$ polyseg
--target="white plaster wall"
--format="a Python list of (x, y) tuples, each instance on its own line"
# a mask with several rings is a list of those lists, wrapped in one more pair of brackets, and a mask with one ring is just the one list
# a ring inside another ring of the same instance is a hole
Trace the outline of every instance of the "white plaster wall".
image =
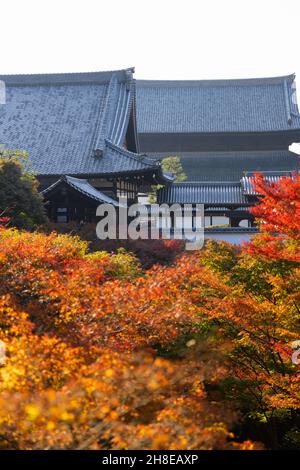
[(211, 216), (205, 216), (205, 226), (207, 227), (212, 226), (229, 225), (230, 221), (230, 220), (228, 217), (224, 216), (215, 216), (209, 217)]

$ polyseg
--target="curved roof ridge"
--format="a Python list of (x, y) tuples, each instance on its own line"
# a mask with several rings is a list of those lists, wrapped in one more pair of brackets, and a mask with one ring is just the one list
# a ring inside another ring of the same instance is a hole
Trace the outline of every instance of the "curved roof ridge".
[(283, 81), (292, 82), (295, 80), (296, 74), (295, 73), (287, 75), (272, 77), (242, 78), (224, 79), (182, 80), (142, 80), (136, 79), (137, 86), (149, 87), (153, 86), (164, 86), (168, 87), (177, 86), (200, 86), (198, 85), (207, 86), (234, 86), (239, 85), (243, 86), (252, 85), (257, 85), (280, 84), (285, 82)]
[(112, 74), (105, 93), (105, 97), (101, 104), (103, 106), (99, 106), (96, 127), (93, 140), (92, 146), (92, 150), (99, 149), (103, 150), (104, 144), (104, 140), (107, 134), (105, 132), (107, 125), (107, 120), (111, 98), (111, 93), (116, 79), (114, 74)]
[(88, 180), (84, 178), (79, 178), (67, 175), (63, 175), (62, 178), (66, 178), (64, 179), (76, 182), (84, 182), (88, 183)]
[(68, 175), (63, 175), (56, 181), (48, 187), (41, 192), (41, 194), (45, 195), (50, 192), (63, 182), (64, 182), (81, 193), (99, 202), (107, 203), (111, 203), (116, 206), (120, 205), (117, 200), (114, 199), (102, 192), (92, 186), (86, 179), (78, 178), (73, 177)]
[(131, 112), (132, 104), (132, 84), (133, 80), (131, 80), (119, 87), (119, 94), (115, 95), (116, 99), (114, 113), (114, 119), (111, 120), (110, 131), (107, 136), (111, 141), (113, 140), (117, 145), (121, 145), (124, 143), (127, 127), (128, 129), (129, 117)]
[(115, 144), (109, 140), (105, 139), (107, 146), (114, 150), (123, 154), (124, 155), (137, 161), (147, 165), (152, 168), (160, 166), (159, 162), (150, 158), (145, 154), (137, 154), (133, 152), (132, 152), (125, 148)]
[(99, 83), (104, 83), (109, 82), (114, 73), (122, 83), (132, 79), (132, 75), (135, 70), (133, 66), (129, 68), (116, 70), (85, 72), (69, 72), (29, 74), (12, 74), (0, 75), (0, 80), (4, 80), (7, 85), (23, 86), (21, 85), (38, 85), (49, 84), (54, 85), (65, 84), (70, 83), (68, 84)]

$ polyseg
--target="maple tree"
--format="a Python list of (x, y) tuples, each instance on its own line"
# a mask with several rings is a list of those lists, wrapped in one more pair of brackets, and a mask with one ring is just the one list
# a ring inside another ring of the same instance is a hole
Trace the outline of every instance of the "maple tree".
[[(292, 178), (282, 178), (276, 183), (271, 183), (258, 174), (253, 181), (257, 193), (261, 195), (261, 202), (251, 210), (258, 218), (260, 233), (241, 249), (222, 243), (211, 242), (201, 256), (205, 265), (221, 276), (222, 280), (230, 289), (219, 306), (214, 306), (214, 310), (208, 314), (218, 322), (226, 338), (231, 339), (231, 350), (229, 355), (232, 365), (233, 376), (228, 375), (226, 382), (228, 395), (240, 402), (240, 406), (252, 417), (252, 426), (255, 419), (265, 431), (265, 439), (272, 448), (278, 448), (285, 440), (288, 445), (299, 447), (300, 421), (299, 411), (300, 405), (299, 365), (292, 363), (293, 342), (299, 340), (300, 334), (299, 314), (300, 310), (300, 273), (299, 258), (300, 224), (300, 185), (299, 174), (295, 174)], [(288, 432), (281, 431), (282, 423), (288, 423)]]
[[(144, 270), (136, 256), (121, 249), (113, 254), (89, 251), (87, 243), (75, 236), (22, 232), (4, 227), (0, 228), (0, 339), (6, 346), (6, 356), (0, 367), (0, 447), (18, 449), (251, 449), (261, 447), (254, 441), (261, 440), (270, 448), (299, 447), (299, 410), (300, 406), (299, 366), (291, 362), (292, 342), (299, 339), (299, 264), (298, 260), (299, 180), (297, 176), (288, 184), (284, 180), (273, 186), (258, 177), (261, 193), (265, 192), (260, 205), (254, 209), (264, 228), (246, 247), (238, 248), (222, 242), (207, 242), (205, 250), (181, 254), (168, 266), (156, 265)], [(264, 211), (277, 196), (280, 200), (280, 218), (265, 217)], [(292, 212), (288, 200), (294, 204)]]
[(253, 181), (255, 185), (255, 191), (261, 195), (262, 202), (251, 210), (258, 220), (261, 234), (257, 236), (249, 248), (255, 253), (268, 258), (300, 262), (300, 172), (296, 172), (290, 177), (281, 177), (278, 182), (271, 182), (265, 179), (262, 174), (256, 174)]
[[(211, 357), (209, 363), (183, 357), (175, 361), (162, 357), (158, 352), (174, 347), (180, 339), (191, 335), (199, 320), (180, 292), (174, 305), (176, 267), (169, 273), (159, 266), (143, 274), (135, 257), (125, 252), (109, 255), (105, 253), (88, 253), (86, 243), (77, 238), (56, 234), (46, 235), (1, 228), (0, 233), (0, 306), (1, 330), (0, 339), (7, 345), (7, 357), (0, 370), (0, 402), (1, 448), (29, 449), (80, 448), (171, 448), (237, 448), (240, 444), (234, 441), (230, 428), (237, 418), (234, 411), (216, 403), (207, 396), (203, 381), (223, 374), (223, 366), (219, 365), (219, 359)], [(247, 441), (240, 445), (251, 449), (255, 444)], [(184, 270), (178, 277), (182, 283), (186, 275)]]

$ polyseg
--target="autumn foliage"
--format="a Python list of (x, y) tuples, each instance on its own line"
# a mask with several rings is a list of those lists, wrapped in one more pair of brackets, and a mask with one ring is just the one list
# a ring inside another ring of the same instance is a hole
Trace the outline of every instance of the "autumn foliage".
[[(299, 416), (300, 400), (299, 365), (292, 363), (293, 344), (300, 337), (298, 244), (299, 240), (299, 179), (295, 176), (288, 189), (285, 181), (274, 188), (259, 179), (260, 191), (267, 192), (256, 212), (264, 225), (263, 232), (246, 247), (239, 249), (225, 243), (208, 242), (205, 249), (198, 252), (182, 254), (168, 266), (156, 265), (145, 271), (136, 256), (122, 249), (113, 254), (89, 251), (87, 243), (75, 236), (22, 232), (5, 228), (0, 229), (0, 339), (7, 348), (0, 369), (0, 402), (1, 448), (20, 449), (239, 449), (299, 447)], [(279, 202), (281, 218), (276, 221), (263, 213), (265, 206), (272, 203), (275, 208)], [(280, 257), (273, 244), (279, 244)], [(295, 204), (291, 213), (288, 202)]]
[(203, 374), (215, 373), (215, 367), (201, 367), (192, 360), (180, 360), (176, 364), (155, 354), (155, 348), (169, 347), (195, 326), (196, 313), (185, 305), (173, 304), (174, 289), (164, 291), (166, 285), (172, 283), (173, 271), (167, 279), (163, 270), (157, 269), (144, 276), (135, 258), (126, 252), (113, 255), (102, 253), (87, 254), (85, 242), (66, 236), (35, 234), (2, 229), (0, 238), (1, 320), (1, 339), (7, 347), (7, 359), (1, 370), (1, 447), (6, 448), (137, 448), (228, 447), (227, 438), (231, 436), (227, 426), (234, 420), (234, 413), (212, 403), (207, 399), (202, 380)]
[(263, 197), (263, 203), (258, 205), (251, 210), (259, 221), (262, 234), (256, 238), (253, 244), (252, 249), (255, 253), (265, 257), (279, 260), (300, 261), (300, 172), (293, 174), (292, 178), (286, 177), (282, 177), (278, 183), (266, 181), (260, 173), (256, 175), (254, 180), (256, 191)]

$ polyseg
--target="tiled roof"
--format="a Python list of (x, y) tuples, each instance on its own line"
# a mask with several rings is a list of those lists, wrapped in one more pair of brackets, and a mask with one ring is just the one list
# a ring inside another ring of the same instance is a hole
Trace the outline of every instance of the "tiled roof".
[(235, 213), (242, 212), (249, 212), (249, 206), (243, 207), (235, 207), (232, 209), (227, 208), (225, 207), (213, 206), (211, 207), (206, 207), (205, 209), (205, 213), (210, 213), (210, 212), (214, 213), (218, 213), (222, 212), (234, 215)]
[(174, 178), (171, 174), (163, 173), (160, 162), (147, 157), (147, 156), (134, 153), (124, 148), (118, 146), (105, 139), (102, 155), (96, 158), (94, 154), (90, 155), (88, 161), (79, 161), (71, 159), (63, 162), (59, 162), (55, 165), (49, 161), (41, 161), (39, 174), (44, 176), (59, 175), (83, 175), (111, 176), (121, 175), (151, 173), (157, 177), (159, 183), (166, 182), (172, 182)]
[(204, 204), (208, 205), (212, 204), (223, 205), (247, 205), (248, 203), (247, 199), (243, 193), (242, 188), (240, 183), (214, 183), (177, 183), (164, 187), (158, 191), (158, 203), (164, 203), (171, 204), (175, 203), (184, 204)]
[(295, 102), (294, 75), (280, 77), (257, 79), (224, 80), (184, 81), (167, 81), (137, 80), (137, 120), (138, 132), (142, 134), (153, 133), (213, 133), (274, 131), (296, 129), (300, 129), (300, 118), (297, 106)]
[[(98, 148), (104, 153), (107, 149), (107, 140), (118, 146), (123, 145), (134, 98), (134, 82), (132, 78), (133, 68), (120, 71), (70, 74), (0, 76), (6, 85), (6, 104), (0, 106), (0, 144), (4, 144), (6, 148), (27, 150), (33, 169), (37, 174), (88, 174), (99, 170), (103, 163), (92, 158), (94, 150)], [(133, 163), (133, 159), (129, 159), (131, 163), (130, 167), (138, 166), (138, 163)], [(117, 153), (111, 147), (109, 153)], [(113, 160), (112, 166), (117, 166)]]
[(108, 203), (112, 204), (117, 207), (120, 204), (116, 200), (108, 196), (102, 192), (97, 190), (84, 179), (80, 179), (72, 177), (66, 175), (62, 177), (50, 186), (41, 192), (44, 196), (48, 194), (60, 185), (65, 183), (77, 191), (94, 200), (100, 203)]
[[(90, 157), (93, 163), (89, 163), (89, 169), (91, 173), (104, 175), (116, 173), (118, 174), (134, 172), (142, 172), (160, 169), (160, 162), (154, 161), (145, 155), (138, 155), (124, 148), (122, 148), (106, 140), (102, 156), (98, 158)], [(81, 173), (86, 172), (81, 170)]]
[(226, 234), (235, 233), (252, 233), (254, 234), (259, 232), (258, 228), (254, 227), (206, 227), (204, 232), (213, 233), (228, 233)]
[(217, 207), (211, 206), (213, 207), (206, 207), (206, 212), (210, 212), (208, 211), (214, 212), (216, 211), (221, 212), (219, 211), (224, 212), (222, 211), (226, 212), (230, 212), (230, 209), (229, 209), (225, 207)]
[[(250, 173), (247, 173), (241, 180), (242, 189), (244, 194), (249, 196), (252, 195), (254, 196), (260, 194), (255, 190), (254, 186), (253, 177), (254, 175)], [(263, 175), (265, 179), (266, 180), (270, 183), (276, 183), (282, 178), (292, 178), (292, 172), (274, 172), (270, 171), (272, 172), (262, 172)]]
[[(188, 181), (240, 181), (245, 172), (264, 171), (292, 171), (300, 168), (300, 156), (288, 151), (242, 151), (220, 152), (184, 152), (175, 154), (181, 157), (181, 162)], [(149, 154), (149, 158), (160, 159), (170, 156), (170, 153), (158, 153), (156, 154)]]

